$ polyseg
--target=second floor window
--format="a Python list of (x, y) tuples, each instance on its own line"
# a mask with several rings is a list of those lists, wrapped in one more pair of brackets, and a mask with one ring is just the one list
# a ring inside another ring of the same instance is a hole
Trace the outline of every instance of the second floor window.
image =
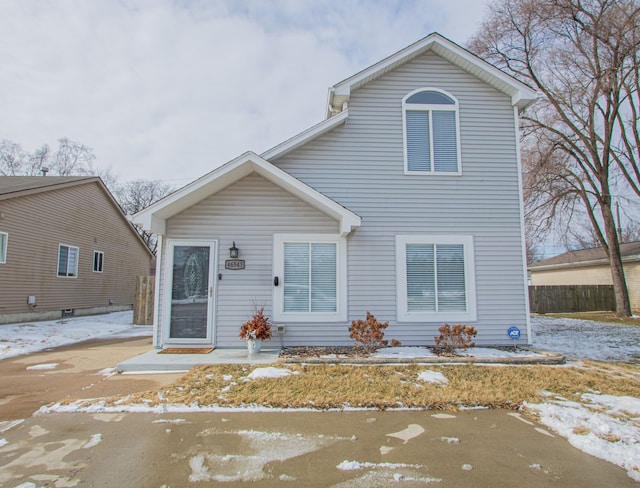
[(449, 174), (460, 174), (460, 151), (458, 123), (458, 101), (450, 95), (440, 90), (432, 89), (422, 89), (411, 93), (403, 99), (405, 170), (406, 174), (428, 174), (432, 173)]

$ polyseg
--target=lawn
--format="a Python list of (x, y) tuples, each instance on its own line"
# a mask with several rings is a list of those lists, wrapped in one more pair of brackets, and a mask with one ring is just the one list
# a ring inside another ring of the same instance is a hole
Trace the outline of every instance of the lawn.
[[(133, 395), (126, 399), (124, 403), (153, 405), (172, 404), (230, 407), (256, 406), (278, 408), (338, 409), (347, 407), (385, 409), (398, 407), (443, 410), (456, 410), (462, 407), (483, 407), (505, 409), (517, 409), (525, 402), (536, 403), (549, 391), (570, 400), (578, 400), (582, 394), (596, 392), (608, 395), (640, 397), (640, 367), (588, 362), (569, 366), (540, 366), (424, 365), (417, 364), (356, 366), (340, 364), (302, 365), (282, 364), (278, 371), (290, 371), (285, 377), (252, 379), (248, 376), (257, 368), (240, 365), (201, 366), (194, 368), (174, 385)], [(449, 383), (434, 383), (419, 380), (420, 374), (426, 371), (441, 373)]]
[(640, 326), (640, 317), (634, 317), (623, 319), (618, 318), (614, 312), (584, 312), (580, 313), (552, 313), (541, 315), (543, 316), (555, 318), (565, 318), (581, 320), (586, 320), (600, 322), (631, 325)]

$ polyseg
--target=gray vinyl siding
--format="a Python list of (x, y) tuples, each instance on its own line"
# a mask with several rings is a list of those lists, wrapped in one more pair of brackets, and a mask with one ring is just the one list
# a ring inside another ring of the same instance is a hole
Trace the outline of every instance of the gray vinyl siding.
[[(253, 313), (255, 304), (265, 307), (266, 316), (272, 317), (273, 273), (273, 235), (280, 233), (308, 233), (337, 234), (339, 223), (258, 175), (253, 173), (177, 215), (167, 221), (167, 238), (218, 240), (218, 251), (217, 268), (223, 279), (218, 281), (215, 320), (216, 346), (221, 347), (241, 347), (243, 343), (238, 336), (239, 328)], [(224, 261), (229, 258), (229, 249), (234, 241), (247, 267), (243, 270), (224, 270)], [(163, 272), (160, 291), (161, 314), (166, 291)], [(164, 337), (166, 320), (162, 318), (161, 323), (160, 338)], [(293, 326), (291, 334), (306, 337)]]
[[(409, 234), (449, 234), (472, 235), (474, 239), (477, 304), (477, 321), (472, 323), (478, 330), (477, 344), (509, 343), (506, 331), (511, 326), (519, 326), (523, 333), (521, 343), (530, 342), (526, 336), (526, 309), (514, 112), (509, 98), (431, 52), (422, 56), (353, 92), (349, 104), (349, 116), (346, 124), (288, 154), (272, 163), (361, 216), (363, 225), (349, 236), (348, 257), (348, 322), (343, 324), (318, 325), (300, 325), (293, 336), (287, 334), (285, 343), (306, 344), (349, 344), (347, 328), (351, 320), (363, 317), (368, 309), (382, 321), (390, 321), (385, 337), (398, 339), (406, 345), (431, 344), (441, 323), (409, 323), (397, 321), (396, 296), (395, 236)], [(402, 116), (402, 98), (411, 91), (423, 87), (433, 87), (446, 90), (459, 100), (462, 176), (404, 175)]]
[[(0, 200), (0, 231), (9, 233), (7, 262), (0, 265), (0, 323), (6, 322), (17, 314), (109, 307), (111, 298), (114, 306), (131, 306), (134, 300), (135, 276), (149, 274), (151, 255), (134, 231), (96, 181)], [(78, 278), (57, 277), (58, 253), (59, 244), (79, 247)], [(104, 267), (102, 273), (93, 273), (93, 250), (104, 251)], [(26, 304), (29, 295), (36, 296), (37, 307), (33, 310)]]

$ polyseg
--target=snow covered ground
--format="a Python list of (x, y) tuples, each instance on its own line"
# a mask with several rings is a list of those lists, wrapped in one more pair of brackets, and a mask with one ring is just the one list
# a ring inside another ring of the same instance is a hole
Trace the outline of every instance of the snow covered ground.
[(12, 357), (97, 338), (111, 337), (118, 338), (144, 336), (150, 336), (152, 332), (152, 326), (132, 326), (133, 314), (132, 310), (101, 315), (62, 319), (60, 320), (0, 325), (0, 359)]
[(612, 362), (627, 362), (640, 363), (640, 327), (636, 326), (571, 319), (534, 316), (532, 322), (533, 347), (549, 351), (559, 352), (572, 359), (588, 359)]

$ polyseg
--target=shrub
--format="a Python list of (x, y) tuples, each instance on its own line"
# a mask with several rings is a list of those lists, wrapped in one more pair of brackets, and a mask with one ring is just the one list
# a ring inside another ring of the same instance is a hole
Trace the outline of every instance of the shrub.
[(244, 340), (256, 339), (269, 340), (272, 336), (271, 324), (268, 317), (264, 317), (264, 307), (261, 308), (257, 309), (255, 313), (251, 318), (251, 319), (244, 323), (241, 327), (239, 335)]
[(459, 325), (461, 324), (451, 326), (446, 324), (439, 328), (440, 336), (435, 336), (435, 344), (441, 348), (445, 354), (451, 355), (455, 355), (456, 350), (460, 349), (464, 350), (475, 347), (475, 343), (471, 341), (474, 339), (478, 331), (472, 326)]
[(384, 331), (389, 325), (388, 321), (383, 323), (378, 321), (374, 315), (367, 311), (365, 322), (359, 319), (352, 321), (352, 325), (349, 329), (350, 334), (350, 338), (355, 340), (358, 344), (353, 345), (355, 348), (362, 347), (366, 353), (371, 353), (380, 348), (387, 345), (388, 341), (384, 340)]

